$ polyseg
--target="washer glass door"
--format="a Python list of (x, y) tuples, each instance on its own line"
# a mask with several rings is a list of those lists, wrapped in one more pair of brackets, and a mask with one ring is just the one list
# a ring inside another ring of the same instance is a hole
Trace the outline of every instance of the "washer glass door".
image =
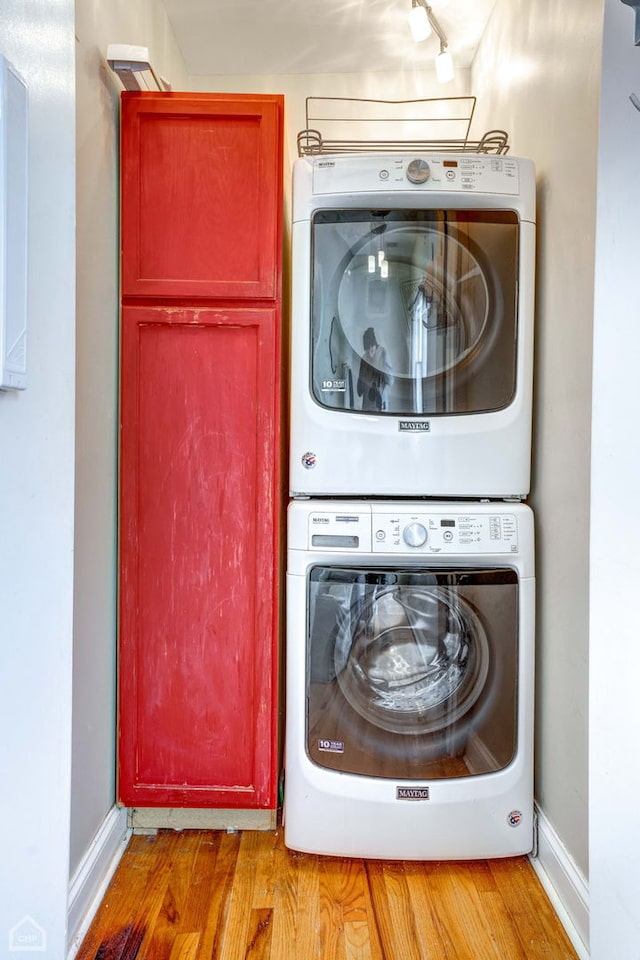
[(365, 775), (384, 777), (461, 777), (497, 771), (508, 765), (515, 755), (517, 739), (517, 661), (518, 649), (517, 574), (511, 569), (441, 571), (423, 570), (406, 571), (315, 566), (310, 572), (308, 586), (309, 620), (307, 643), (307, 752), (319, 766)]
[(312, 255), (313, 285), (311, 331), (311, 390), (315, 400), (324, 407), (355, 412), (408, 415), (463, 414), (504, 409), (513, 399), (516, 383), (518, 217), (509, 211), (389, 210), (327, 210), (316, 212), (312, 224)]

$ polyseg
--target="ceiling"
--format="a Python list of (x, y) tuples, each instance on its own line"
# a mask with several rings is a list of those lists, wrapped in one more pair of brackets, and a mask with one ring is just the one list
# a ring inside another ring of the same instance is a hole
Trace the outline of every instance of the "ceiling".
[[(261, 75), (398, 71), (405, 69), (431, 69), (440, 44), (434, 34), (420, 44), (412, 41), (407, 20), (411, 0), (163, 0), (190, 75), (238, 74)], [(431, 7), (449, 41), (449, 49), (458, 68), (469, 66), (496, 0), (432, 0)]]

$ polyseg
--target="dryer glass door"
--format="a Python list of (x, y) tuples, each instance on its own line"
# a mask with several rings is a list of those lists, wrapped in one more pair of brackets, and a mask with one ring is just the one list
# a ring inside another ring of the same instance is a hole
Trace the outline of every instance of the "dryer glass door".
[(516, 385), (518, 217), (509, 211), (391, 210), (321, 210), (314, 215), (312, 226), (313, 284), (311, 334), (311, 391), (316, 402), (330, 409), (410, 416), (478, 413), (502, 409), (512, 402)]
[(368, 776), (450, 778), (495, 772), (507, 766), (515, 756), (517, 740), (518, 585), (516, 573), (510, 569), (440, 571), (422, 570), (401, 571), (317, 566), (310, 571), (308, 587), (309, 617), (307, 645), (307, 752), (312, 761), (321, 766)]

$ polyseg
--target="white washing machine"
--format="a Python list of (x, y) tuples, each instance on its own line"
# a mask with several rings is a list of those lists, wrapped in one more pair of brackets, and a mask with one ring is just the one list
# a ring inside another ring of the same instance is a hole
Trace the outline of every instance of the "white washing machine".
[(525, 497), (530, 487), (535, 219), (535, 176), (532, 161), (508, 157), (469, 154), (415, 155), (370, 155), (304, 157), (295, 162), (293, 175), (291, 443), (290, 488), (293, 495), (346, 496)]
[(393, 859), (465, 859), (511, 856), (530, 852), (533, 841), (534, 540), (532, 510), (518, 503), (299, 501), (290, 504), (287, 585), (287, 702), (284, 822), (285, 842), (291, 849), (328, 855)]

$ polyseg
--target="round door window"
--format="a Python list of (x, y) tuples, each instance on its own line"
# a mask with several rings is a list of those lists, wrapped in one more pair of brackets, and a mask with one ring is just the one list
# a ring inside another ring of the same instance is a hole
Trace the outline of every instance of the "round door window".
[(443, 729), (462, 719), (475, 704), (483, 689), (489, 671), (489, 644), (480, 620), (471, 606), (459, 596), (445, 588), (401, 587), (375, 588), (353, 606), (351, 617), (345, 618), (335, 649), (336, 674), (343, 696), (358, 714), (377, 727), (398, 734), (429, 734)]
[(387, 229), (384, 224), (359, 246), (345, 266), (338, 288), (338, 315), (344, 335), (352, 350), (390, 383), (396, 378), (419, 382), (445, 374), (471, 359), (482, 347), (489, 330), (489, 290), (483, 270), (470, 249), (451, 234), (413, 225)]

